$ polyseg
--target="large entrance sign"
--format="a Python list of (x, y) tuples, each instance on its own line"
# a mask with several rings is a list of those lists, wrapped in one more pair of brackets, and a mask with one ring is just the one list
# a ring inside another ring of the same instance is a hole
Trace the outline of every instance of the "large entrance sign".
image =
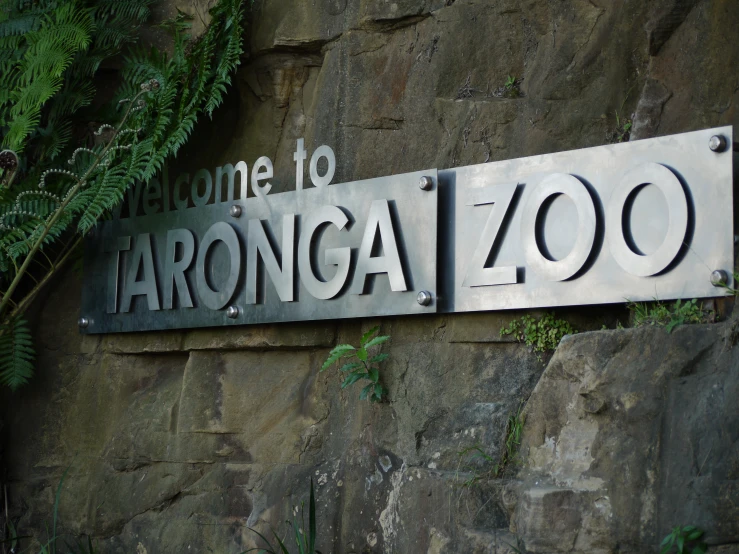
[[(250, 175), (245, 161), (208, 170), (178, 176), (171, 191), (165, 179), (131, 189), (126, 214), (98, 225), (87, 239), (81, 327), (87, 334), (371, 316), (565, 306), (647, 300), (723, 296), (719, 281), (730, 284), (733, 265), (732, 127), (726, 127), (659, 138), (445, 170), (430, 170), (330, 186), (335, 166), (334, 152), (327, 146), (316, 148), (309, 163), (312, 188), (303, 184), (303, 162), (308, 158), (301, 138), (295, 153), (297, 190), (269, 195), (273, 170), (270, 159), (258, 158)], [(318, 170), (321, 157), (329, 163), (322, 176)], [(250, 176), (253, 196), (246, 195)]]

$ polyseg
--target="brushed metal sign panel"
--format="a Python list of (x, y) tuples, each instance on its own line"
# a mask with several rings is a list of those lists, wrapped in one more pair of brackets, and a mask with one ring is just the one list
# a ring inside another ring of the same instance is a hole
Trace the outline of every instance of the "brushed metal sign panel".
[[(416, 299), (420, 290), (436, 295), (437, 215), (438, 182), (436, 169), (344, 184), (325, 186), (103, 222), (92, 232), (86, 242), (85, 273), (81, 313), (90, 322), (84, 333), (123, 332), (276, 322), (437, 312), (437, 302), (422, 306)], [(433, 182), (429, 191), (419, 188), (420, 177), (429, 175)], [(233, 206), (241, 207), (240, 216), (232, 215)]]
[[(460, 168), (439, 172), (443, 188), (439, 202), (449, 206), (453, 215), (443, 220), (439, 231), (446, 243), (440, 254), (439, 266), (453, 266), (442, 278), (440, 295), (445, 300), (440, 310), (453, 312), (530, 308), (722, 296), (725, 291), (710, 284), (711, 272), (720, 269), (732, 274), (733, 262), (732, 179), (732, 127), (727, 127), (658, 138)], [(730, 142), (722, 152), (711, 151), (708, 140), (714, 135), (723, 135)]]

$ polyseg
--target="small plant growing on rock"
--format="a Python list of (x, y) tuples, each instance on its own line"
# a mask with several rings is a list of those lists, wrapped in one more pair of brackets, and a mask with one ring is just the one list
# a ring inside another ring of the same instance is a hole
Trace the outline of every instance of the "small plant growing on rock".
[(343, 359), (354, 360), (346, 362), (339, 370), (347, 374), (341, 386), (342, 389), (361, 380), (370, 380), (369, 384), (362, 388), (359, 399), (368, 399), (372, 402), (380, 402), (386, 391), (379, 382), (380, 377), (378, 364), (382, 362), (388, 358), (388, 354), (382, 353), (374, 355), (370, 359), (368, 350), (389, 340), (391, 336), (374, 336), (379, 332), (379, 327), (374, 327), (362, 336), (360, 340), (360, 347), (356, 348), (349, 344), (338, 345), (331, 351), (328, 358), (322, 366), (320, 371), (324, 371), (333, 364)]
[(538, 320), (529, 315), (525, 315), (519, 319), (513, 320), (508, 327), (503, 328), (500, 332), (500, 336), (513, 335), (515, 339), (526, 344), (536, 353), (539, 360), (543, 360), (543, 354), (554, 351), (563, 337), (569, 334), (574, 334), (578, 332), (565, 320), (555, 318), (554, 313), (547, 313)]
[(659, 301), (652, 303), (635, 303), (631, 302), (628, 306), (633, 314), (633, 323), (635, 327), (648, 326), (662, 326), (670, 334), (677, 326), (693, 323), (706, 323), (714, 320), (714, 312), (704, 310), (702, 306), (698, 304), (697, 299), (686, 301), (678, 299), (671, 307)]
[(628, 142), (630, 138), (630, 134), (633, 126), (633, 120), (623, 115), (625, 105), (633, 87), (628, 90), (622, 103), (619, 109), (614, 110), (616, 119), (616, 127), (610, 134), (608, 138), (610, 143), (617, 143)]
[[(297, 546), (297, 554), (321, 554), (321, 552), (315, 549), (315, 545), (317, 536), (316, 527), (316, 508), (313, 482), (311, 478), (309, 505), (309, 525), (307, 534), (305, 530), (304, 511), (304, 507), (301, 503), (301, 521), (300, 526), (296, 518), (297, 514), (297, 507), (294, 516), (293, 522), (287, 522), (291, 529), (290, 530)], [(257, 552), (263, 554), (290, 554), (283, 540), (282, 541), (273, 529), (272, 533), (279, 547), (274, 547), (269, 540), (256, 530), (250, 528), (248, 529), (260, 537), (265, 542), (266, 547), (251, 548), (241, 553)]]
[(521, 404), (515, 414), (510, 414), (508, 418), (505, 443), (506, 448), (504, 458), (500, 461), (503, 467), (515, 459), (519, 447), (521, 443), (521, 437), (525, 420), (525, 416), (522, 412), (523, 408), (523, 404)]
[(670, 534), (665, 537), (660, 545), (660, 554), (667, 554), (673, 552), (677, 552), (677, 554), (704, 554), (707, 548), (706, 544), (699, 539), (705, 534), (703, 530), (694, 526), (689, 525), (684, 527), (678, 526), (673, 529)]
[(620, 117), (618, 111), (615, 112), (616, 118), (616, 128), (613, 135), (612, 142), (617, 143), (628, 142), (630, 138), (630, 134), (633, 124), (632, 119), (625, 117)]
[(503, 85), (491, 91), (488, 87), (487, 97), (508, 98), (519, 98), (523, 96), (523, 93), (521, 89), (521, 85), (523, 81), (523, 78), (518, 78), (513, 75), (508, 75)]
[(503, 453), (498, 461), (484, 451), (479, 444), (465, 449), (458, 453), (461, 462), (463, 457), (467, 456), (467, 463), (476, 458), (482, 458), (484, 462), (492, 464), (492, 467), (484, 473), (474, 472), (473, 475), (464, 482), (463, 486), (469, 487), (482, 478), (486, 477), (491, 478), (497, 478), (501, 476), (510, 463), (517, 461), (517, 454), (521, 441), (521, 437), (525, 420), (525, 416), (522, 412), (523, 408), (523, 402), (514, 413), (510, 413), (507, 422)]

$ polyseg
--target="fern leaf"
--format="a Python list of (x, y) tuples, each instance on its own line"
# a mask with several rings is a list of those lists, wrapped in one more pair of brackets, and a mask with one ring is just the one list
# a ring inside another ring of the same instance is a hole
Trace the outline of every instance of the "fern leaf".
[(22, 150), (24, 142), (27, 136), (35, 129), (39, 122), (40, 114), (37, 110), (36, 112), (29, 114), (22, 114), (15, 117), (10, 124), (8, 131), (3, 140), (4, 147), (18, 152)]
[(0, 383), (9, 387), (14, 390), (27, 383), (33, 374), (35, 354), (29, 328), (27, 322), (20, 317), (6, 322), (0, 329)]

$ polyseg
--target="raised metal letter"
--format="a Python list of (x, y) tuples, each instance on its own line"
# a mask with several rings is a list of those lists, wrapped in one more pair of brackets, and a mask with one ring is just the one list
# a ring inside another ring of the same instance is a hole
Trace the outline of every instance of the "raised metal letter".
[(143, 210), (145, 215), (153, 215), (160, 211), (161, 205), (159, 202), (151, 202), (154, 200), (158, 200), (162, 198), (162, 188), (160, 182), (156, 177), (152, 177), (149, 182), (145, 186), (143, 196)]
[[(165, 257), (163, 288), (163, 309), (173, 309), (173, 288), (176, 288), (180, 307), (192, 309), (193, 305), (189, 289), (184, 273), (192, 263), (195, 247), (193, 233), (187, 229), (175, 229), (167, 231), (166, 259)], [(177, 243), (182, 244), (183, 251), (180, 261), (175, 261)]]
[(495, 244), (500, 228), (508, 210), (517, 187), (516, 183), (489, 186), (469, 191), (467, 205), (474, 206), (493, 204), (493, 207), (489, 215), (476, 248), (471, 258), (468, 270), (462, 286), (468, 287), (510, 284), (517, 282), (516, 266), (494, 267), (485, 267), (486, 261)]
[[(543, 179), (531, 194), (522, 210), (521, 225), (521, 237), (522, 245), (528, 265), (543, 278), (549, 281), (563, 281), (575, 275), (583, 266), (590, 255), (594, 244), (596, 229), (596, 215), (593, 200), (585, 186), (574, 176), (562, 173), (555, 173)], [(550, 197), (558, 194), (564, 194), (570, 198), (575, 205), (578, 215), (578, 228), (576, 241), (570, 253), (564, 258), (558, 261), (549, 259), (542, 254), (536, 240), (537, 216), (544, 202)]]
[[(252, 170), (252, 190), (255, 196), (262, 198), (271, 191), (272, 185), (268, 182), (263, 186), (259, 186), (259, 181), (272, 178), (273, 176), (273, 166), (271, 161), (267, 156), (262, 156), (256, 160)], [(264, 167), (264, 171), (260, 170)]]
[(179, 175), (175, 181), (174, 187), (173, 200), (176, 210), (184, 210), (188, 208), (188, 200), (186, 196), (183, 200), (180, 195), (180, 188), (182, 183), (189, 184), (189, 174), (186, 173)]
[[(407, 288), (400, 259), (387, 200), (374, 200), (369, 211), (368, 219), (359, 252), (355, 276), (351, 288), (351, 294), (364, 294), (366, 277), (368, 274), (387, 273), (392, 291), (406, 291)], [(378, 229), (380, 234), (380, 239), (384, 255), (371, 257), (372, 248)]]
[(227, 192), (226, 201), (230, 201), (234, 200), (234, 183), (236, 170), (240, 172), (240, 200), (246, 200), (247, 196), (248, 172), (247, 164), (243, 161), (239, 161), (234, 169), (233, 164), (228, 163), (223, 166), (216, 168), (215, 179), (215, 203), (223, 202), (222, 197), (222, 182), (224, 174), (227, 176)]
[[(238, 237), (235, 231), (229, 224), (222, 222), (217, 222), (210, 227), (203, 237), (200, 244), (196, 264), (196, 278), (197, 290), (199, 298), (205, 306), (213, 310), (221, 309), (229, 302), (235, 291), (239, 278), (241, 262), (241, 252)], [(211, 289), (206, 276), (206, 270), (212, 272), (212, 267), (206, 268), (205, 263), (208, 251), (214, 242), (221, 240), (229, 249), (230, 265), (227, 281), (221, 291)]]
[(317, 278), (311, 265), (311, 252), (313, 244), (313, 236), (320, 225), (331, 223), (341, 231), (345, 228), (349, 220), (342, 210), (336, 206), (326, 205), (312, 212), (308, 217), (302, 227), (298, 253), (298, 264), (301, 281), (310, 294), (317, 299), (324, 300), (335, 297), (345, 285), (350, 267), (351, 251), (349, 247), (325, 249), (325, 265), (336, 265), (336, 273), (330, 281), (324, 281)]
[[(130, 266), (128, 268), (121, 305), (121, 312), (125, 313), (130, 311), (133, 296), (146, 295), (149, 311), (158, 311), (160, 307), (154, 268), (150, 233), (144, 233), (137, 236)], [(136, 279), (141, 265), (143, 269), (143, 281), (137, 281)]]
[[(322, 145), (315, 150), (311, 158), (309, 165), (309, 172), (311, 180), (315, 187), (320, 188), (329, 185), (334, 175), (336, 167), (336, 161), (334, 151), (327, 145)], [(321, 157), (325, 157), (328, 163), (328, 167), (326, 172), (323, 176), (319, 176), (317, 167), (318, 161)]]
[(141, 192), (143, 184), (141, 181), (136, 181), (133, 186), (130, 186), (127, 191), (129, 212), (129, 218), (133, 218), (137, 216), (139, 202), (141, 197)]
[(303, 167), (304, 161), (307, 156), (307, 152), (304, 147), (304, 138), (298, 138), (297, 143), (296, 150), (293, 155), (293, 158), (296, 163), (296, 190), (303, 190)]
[(116, 313), (117, 309), (119, 274), (119, 268), (120, 252), (130, 250), (131, 240), (131, 236), (122, 236), (117, 238), (111, 252), (110, 262), (108, 274), (107, 293), (107, 313)]
[(276, 258), (266, 234), (261, 219), (251, 219), (248, 224), (247, 251), (247, 263), (246, 304), (257, 304), (257, 296), (258, 253), (259, 254), (281, 301), (286, 302), (293, 301), (295, 214), (284, 214), (283, 219), (283, 226), (281, 264), (282, 270), (278, 264)]
[[(606, 235), (612, 256), (623, 269), (633, 275), (645, 277), (655, 275), (668, 267), (678, 254), (683, 245), (688, 227), (688, 206), (685, 192), (679, 180), (667, 167), (650, 161), (635, 167), (625, 173), (614, 190), (607, 206), (606, 223)], [(659, 188), (667, 201), (669, 220), (666, 237), (658, 249), (650, 255), (643, 255), (633, 251), (627, 243), (625, 238), (622, 214), (629, 195), (639, 187), (648, 184), (654, 184)]]
[[(212, 190), (212, 180), (210, 172), (206, 169), (200, 169), (194, 175), (191, 187), (191, 194), (195, 207), (201, 207), (207, 204), (210, 198)], [(200, 180), (205, 181), (205, 193), (201, 196), (198, 195), (198, 185)]]

